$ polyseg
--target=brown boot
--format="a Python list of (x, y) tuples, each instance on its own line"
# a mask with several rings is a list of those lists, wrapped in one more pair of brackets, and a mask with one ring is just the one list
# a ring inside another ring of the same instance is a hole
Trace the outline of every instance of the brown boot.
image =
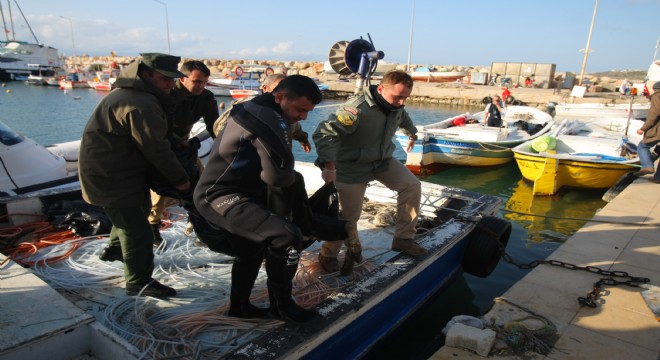
[(633, 172), (633, 175), (639, 177), (650, 174), (652, 174), (654, 173), (654, 169), (652, 168), (641, 168), (639, 171)]
[(321, 266), (325, 271), (329, 273), (333, 273), (339, 271), (339, 265), (338, 261), (336, 257), (327, 257), (320, 254), (319, 255), (318, 259)]
[(414, 257), (421, 256), (427, 253), (427, 250), (422, 247), (415, 242), (414, 239), (403, 239), (395, 237), (394, 236), (392, 244), (392, 250), (397, 251), (403, 252), (406, 254)]

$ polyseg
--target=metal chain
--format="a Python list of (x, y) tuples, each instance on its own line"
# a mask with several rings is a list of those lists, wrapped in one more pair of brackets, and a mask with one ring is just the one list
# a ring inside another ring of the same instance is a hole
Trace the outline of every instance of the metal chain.
[[(506, 262), (524, 270), (536, 268), (538, 265), (545, 264), (560, 267), (571, 270), (581, 270), (607, 277), (594, 283), (592, 290), (588, 293), (586, 297), (578, 297), (577, 300), (580, 306), (586, 306), (594, 308), (597, 306), (595, 302), (601, 291), (602, 285), (626, 285), (636, 287), (641, 284), (650, 282), (649, 278), (631, 276), (626, 271), (612, 271), (606, 270), (593, 266), (580, 266), (557, 260), (535, 260), (527, 264), (522, 264), (515, 262), (511, 256), (505, 252), (504, 248), (500, 247), (502, 257)], [(628, 280), (622, 281), (615, 280), (614, 277), (628, 278)]]

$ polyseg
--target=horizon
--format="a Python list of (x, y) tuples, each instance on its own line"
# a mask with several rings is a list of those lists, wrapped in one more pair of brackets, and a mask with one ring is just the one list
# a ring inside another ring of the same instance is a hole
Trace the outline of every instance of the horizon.
[[(278, 4), (282, 8), (271, 12), (272, 3), (261, 0), (254, 0), (237, 10), (236, 4), (222, 1), (115, 0), (109, 9), (99, 3), (80, 0), (69, 0), (58, 3), (56, 12), (38, 0), (23, 0), (18, 3), (28, 22), (27, 27), (14, 4), (11, 8), (16, 40), (32, 42), (30, 27), (41, 44), (57, 48), (61, 55), (70, 56), (76, 55), (107, 56), (113, 51), (119, 56), (136, 56), (142, 52), (161, 52), (194, 59), (325, 62), (331, 47), (337, 42), (372, 37), (376, 49), (385, 52), (385, 62), (404, 64), (418, 65), (488, 67), (494, 62), (514, 62), (555, 64), (557, 72), (580, 72), (582, 66), (596, 2), (559, 0), (549, 5), (513, 0), (495, 9), (492, 3), (481, 0), (471, 0), (460, 2), (436, 2), (429, 0), (417, 0), (385, 4), (373, 1), (356, 3), (346, 0), (337, 0), (328, 8), (299, 0), (291, 0)], [(590, 43), (585, 73), (616, 71), (647, 70), (656, 55), (660, 29), (655, 25), (660, 6), (659, 0), (600, 0)], [(3, 6), (7, 27), (11, 36), (7, 6)]]

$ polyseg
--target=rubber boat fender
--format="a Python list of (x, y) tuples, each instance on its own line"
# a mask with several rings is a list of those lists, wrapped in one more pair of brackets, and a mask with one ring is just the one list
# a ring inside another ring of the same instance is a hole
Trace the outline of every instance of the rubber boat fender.
[(485, 105), (488, 104), (492, 103), (492, 98), (489, 96), (487, 96), (483, 98), (481, 102)]
[(505, 249), (510, 237), (512, 229), (511, 223), (503, 219), (493, 216), (485, 216), (477, 225), (477, 226), (468, 236), (468, 240), (467, 248), (462, 263), (462, 267), (464, 271), (472, 275), (480, 277), (486, 277), (490, 275), (497, 265)]
[(241, 77), (244, 73), (244, 69), (242, 67), (238, 66), (237, 66), (234, 71), (234, 73), (237, 77)]
[(522, 106), (525, 104), (522, 101), (518, 100), (513, 100), (511, 103), (511, 105), (518, 106)]
[(511, 104), (514, 102), (515, 98), (512, 96), (508, 96), (505, 101), (506, 104)]

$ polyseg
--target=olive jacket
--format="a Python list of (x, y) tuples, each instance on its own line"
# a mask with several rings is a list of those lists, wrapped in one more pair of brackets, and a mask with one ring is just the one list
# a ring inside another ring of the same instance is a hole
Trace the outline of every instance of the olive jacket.
[(645, 122), (640, 129), (644, 131), (643, 143), (648, 143), (660, 141), (660, 92), (655, 92), (650, 99), (651, 105)]
[(94, 110), (83, 132), (79, 152), (79, 175), (83, 197), (88, 203), (102, 207), (123, 208), (143, 205), (148, 192), (148, 175), (150, 171), (159, 171), (174, 187), (188, 182), (188, 176), (176, 157), (167, 138), (168, 132), (168, 118), (174, 111), (174, 98), (151, 87), (138, 76), (138, 60), (123, 69), (115, 84), (117, 88), (104, 97)]
[(312, 137), (315, 143), (316, 149), (318, 155), (317, 164), (321, 165), (326, 162), (335, 162), (337, 170), (337, 181), (347, 183), (364, 183), (375, 179), (373, 174), (387, 170), (387, 162), (391, 159), (396, 148), (392, 138), (400, 127), (403, 133), (409, 136), (415, 135), (418, 131), (405, 109), (401, 108), (387, 112), (379, 107), (373, 97), (372, 91), (376, 91), (373, 85), (369, 90), (358, 96), (351, 98), (326, 120), (319, 124)]

